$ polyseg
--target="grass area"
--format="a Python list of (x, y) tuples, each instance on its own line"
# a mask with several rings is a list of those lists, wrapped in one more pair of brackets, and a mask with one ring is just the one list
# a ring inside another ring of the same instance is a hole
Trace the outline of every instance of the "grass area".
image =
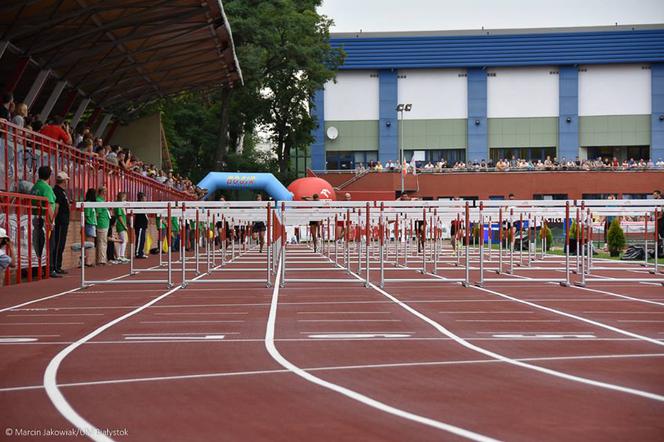
[[(615, 260), (617, 261), (620, 260), (620, 256), (616, 257), (611, 257), (609, 253), (602, 250), (597, 250), (594, 256), (596, 258)], [(562, 248), (553, 248), (547, 252), (548, 254), (564, 256), (565, 254)], [(658, 264), (664, 264), (664, 258), (658, 258)], [(651, 263), (655, 260), (649, 258), (649, 263)], [(625, 261), (628, 262), (644, 262), (642, 261)]]

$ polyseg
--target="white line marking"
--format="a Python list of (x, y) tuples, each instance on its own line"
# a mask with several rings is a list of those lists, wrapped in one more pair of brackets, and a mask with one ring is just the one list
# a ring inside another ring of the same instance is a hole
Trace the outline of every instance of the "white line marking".
[(0, 338), (0, 343), (16, 343), (29, 342), (33, 342), (38, 340), (37, 338), (27, 337), (18, 337), (16, 338)]
[[(147, 382), (158, 382), (163, 381), (197, 379), (269, 374), (290, 373), (288, 369), (274, 369), (272, 370), (263, 370), (232, 372), (221, 372), (186, 375), (163, 376), (155, 377), (119, 379), (58, 384), (58, 387), (68, 388), (73, 387), (83, 387), (99, 385)], [(498, 364), (503, 362), (495, 359), (482, 359), (480, 360), (463, 360), (395, 363), (342, 366), (331, 366), (302, 368), (307, 371), (324, 371), (391, 368), (430, 366)], [(664, 357), (664, 353), (648, 353), (644, 354), (589, 355), (573, 356), (520, 358), (515, 360), (534, 362), (580, 360), (641, 358)], [(43, 385), (29, 385), (27, 386), (20, 386), (0, 388), (0, 392), (8, 392), (43, 389)], [(264, 338), (256, 341), (264, 342)]]
[(246, 315), (249, 313), (247, 312), (182, 312), (172, 313), (168, 312), (170, 313), (155, 313), (153, 314), (157, 316), (162, 315), (164, 316), (169, 315), (176, 315), (174, 316), (181, 315)]
[(479, 322), (502, 323), (549, 323), (556, 322), (554, 323), (562, 322), (559, 320), (492, 320), (470, 319), (465, 320), (457, 319), (456, 318), (455, 322)]
[[(184, 332), (170, 333), (162, 332), (160, 333), (133, 333), (123, 334), (123, 336), (147, 336), (152, 335), (156, 336), (169, 335), (177, 335), (175, 336), (184, 335), (212, 335), (219, 332)], [(239, 332), (225, 332), (222, 334), (239, 334)]]
[(473, 286), (474, 289), (483, 291), (507, 299), (556, 314), (580, 321), (621, 334), (653, 343), (660, 346), (664, 346), (664, 343), (654, 339), (634, 333), (615, 327), (596, 321), (579, 316), (559, 310), (516, 298), (512, 296), (484, 288)]
[(82, 322), (22, 322), (20, 323), (0, 323), (0, 326), (13, 325), (82, 325), (86, 323)]
[[(375, 334), (385, 334), (394, 333), (394, 331), (321, 331), (317, 333), (334, 334), (360, 334), (364, 333)], [(399, 333), (402, 333), (415, 334), (415, 332), (405, 331), (399, 331)], [(307, 332), (300, 332), (300, 334), (309, 334), (313, 332), (309, 331)]]
[(363, 311), (347, 312), (341, 311), (343, 312), (297, 312), (297, 314), (392, 314), (392, 312), (379, 312)]
[(493, 337), (504, 338), (517, 338), (538, 339), (561, 338), (596, 338), (596, 336), (589, 334), (564, 335), (562, 334), (538, 334), (534, 335), (516, 334), (494, 334)]
[[(546, 368), (522, 362), (488, 350), (473, 344), (453, 333), (439, 323), (423, 314), (409, 305), (403, 302), (371, 283), (370, 286), (408, 311), (431, 325), (443, 334), (451, 338), (461, 345), (467, 348), (483, 354), (490, 357), (501, 360), (507, 363), (568, 380), (587, 384), (612, 390), (635, 395), (658, 401), (664, 401), (664, 396), (644, 391), (618, 385), (607, 383), (569, 374)], [(483, 288), (473, 287), (476, 289), (498, 294), (507, 298), (511, 297), (493, 292)], [(664, 345), (664, 343), (648, 338), (648, 340), (656, 343), (659, 345)], [(540, 308), (549, 309), (536, 304), (531, 305)], [(514, 300), (529, 304), (528, 302), (512, 298)], [(553, 308), (548, 310), (556, 312)], [(587, 323), (592, 321), (585, 320)]]
[[(495, 439), (455, 426), (408, 412), (391, 406), (349, 389), (327, 381), (313, 375), (291, 363), (280, 354), (274, 343), (274, 337), (277, 315), (277, 306), (278, 302), (281, 272), (278, 271), (274, 286), (273, 295), (266, 329), (265, 342), (266, 349), (273, 359), (286, 369), (308, 381), (341, 394), (347, 397), (387, 413), (461, 436), (472, 440), (484, 442), (495, 441)], [(278, 268), (283, 265), (282, 257), (279, 261)]]
[[(49, 363), (44, 373), (43, 382), (44, 387), (49, 398), (55, 407), (60, 413), (64, 417), (84, 434), (98, 442), (110, 442), (113, 440), (108, 437), (101, 431), (78, 414), (67, 401), (59, 389), (57, 383), (57, 372), (60, 365), (67, 355), (86, 342), (102, 333), (116, 324), (142, 311), (179, 290), (182, 286), (177, 286), (172, 289), (137, 308), (103, 325), (61, 350)], [(202, 274), (194, 278), (195, 280), (206, 275)]]
[(298, 319), (297, 322), (316, 322), (314, 323), (322, 322), (326, 323), (333, 322), (358, 322), (362, 323), (389, 322), (402, 322), (401, 320), (391, 319), (382, 320), (374, 319), (320, 319), (322, 320), (314, 319)]
[(529, 312), (521, 311), (440, 311), (437, 313), (446, 314), (532, 314), (535, 312), (527, 311)]
[(360, 334), (362, 333), (354, 334), (344, 334), (341, 333), (337, 334), (313, 334), (308, 336), (309, 338), (324, 339), (339, 339), (372, 338), (406, 338), (412, 335), (406, 334), (399, 334), (395, 333), (391, 334)]
[(92, 313), (52, 313), (48, 314), (20, 314), (6, 315), (6, 317), (44, 317), (65, 316), (103, 316), (103, 313), (98, 314)]
[[(22, 336), (27, 337), (57, 337), (62, 336), (59, 334), (46, 334), (48, 335), (40, 334), (32, 334), (28, 335), (22, 334)], [(0, 335), (0, 337), (6, 338), (9, 337), (17, 337), (14, 335)]]
[(664, 320), (617, 320), (617, 322), (624, 323), (664, 323)]
[(618, 294), (611, 292), (586, 287), (572, 286), (574, 288), (587, 291), (594, 292), (624, 299), (645, 303), (662, 306), (664, 306), (664, 302), (657, 302), (652, 300), (637, 298), (625, 295)]
[(660, 315), (664, 314), (664, 312), (647, 312), (627, 311), (584, 311), (581, 313), (602, 314), (653, 314)]
[(216, 335), (194, 336), (172, 336), (125, 336), (125, 340), (189, 340), (196, 339), (215, 340), (219, 340), (224, 339), (224, 335)]
[(193, 320), (189, 321), (185, 320), (180, 321), (176, 320), (174, 321), (140, 321), (141, 324), (182, 324), (205, 323), (241, 323), (246, 321), (240, 320), (197, 320), (199, 321)]

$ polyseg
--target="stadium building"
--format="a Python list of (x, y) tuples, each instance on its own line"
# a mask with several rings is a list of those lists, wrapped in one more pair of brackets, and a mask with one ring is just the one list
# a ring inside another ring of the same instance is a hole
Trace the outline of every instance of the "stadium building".
[[(352, 170), (360, 163), (398, 161), (401, 148), (406, 160), (433, 161), (444, 159), (450, 164), (504, 158), (544, 159), (548, 156), (568, 160), (615, 156), (619, 159), (664, 159), (664, 25), (608, 27), (430, 32), (357, 33), (332, 34), (331, 44), (345, 50), (346, 58), (336, 78), (315, 95), (313, 112), (319, 123), (308, 158), (295, 158), (300, 170)], [(409, 112), (397, 112), (397, 104), (413, 104)]]

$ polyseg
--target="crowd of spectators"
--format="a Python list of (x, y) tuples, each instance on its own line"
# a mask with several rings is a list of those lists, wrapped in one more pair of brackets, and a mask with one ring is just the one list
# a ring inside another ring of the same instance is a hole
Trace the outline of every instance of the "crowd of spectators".
[(187, 178), (177, 175), (171, 170), (163, 170), (150, 163), (145, 163), (135, 156), (129, 148), (108, 144), (101, 138), (95, 137), (90, 127), (80, 124), (76, 132), (62, 116), (56, 116), (52, 118), (44, 125), (37, 116), (29, 113), (26, 103), (15, 103), (11, 94), (3, 94), (0, 106), (0, 120), (6, 120), (21, 128), (42, 134), (72, 147), (92, 159), (102, 160), (125, 171), (130, 171), (154, 180), (178, 191), (183, 192), (196, 199), (200, 199), (207, 194), (205, 190), (197, 187)]
[(664, 170), (664, 158), (657, 161), (631, 158), (620, 161), (617, 157), (599, 157), (595, 159), (580, 160), (578, 157), (572, 160), (552, 158), (548, 156), (543, 160), (530, 160), (513, 157), (509, 159), (499, 159), (498, 161), (488, 160), (475, 161), (466, 163), (462, 161), (449, 163), (444, 159), (434, 162), (410, 161), (401, 165), (396, 161), (387, 161), (384, 166), (380, 161), (371, 161), (366, 166), (362, 163), (357, 163), (355, 173), (391, 171), (400, 171), (404, 170), (409, 173), (433, 172), (438, 173), (453, 171), (494, 171), (498, 172), (523, 171), (594, 171), (602, 170), (611, 171), (642, 170)]

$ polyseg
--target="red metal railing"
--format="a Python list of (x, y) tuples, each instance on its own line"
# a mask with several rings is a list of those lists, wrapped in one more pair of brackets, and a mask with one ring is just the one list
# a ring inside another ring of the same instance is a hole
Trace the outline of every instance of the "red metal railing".
[(47, 165), (51, 167), (54, 176), (61, 171), (65, 171), (70, 177), (66, 190), (71, 202), (82, 201), (87, 188), (107, 187), (107, 200), (114, 200), (118, 192), (127, 191), (129, 200), (135, 200), (138, 192), (144, 192), (148, 201), (191, 200), (191, 196), (168, 186), (158, 181), (131, 170), (126, 170), (103, 159), (83, 152), (71, 146), (32, 131), (20, 128), (4, 120), (0, 120), (0, 190), (7, 192), (21, 192), (20, 182), (34, 183), (37, 178), (37, 171), (39, 167)]
[[(7, 268), (4, 272), (5, 286), (10, 283), (12, 270), (16, 270), (15, 284), (20, 284), (22, 280), (24, 271), (26, 280), (30, 282), (34, 279), (48, 278), (50, 261), (50, 237), (52, 233), (51, 227), (52, 223), (49, 213), (46, 209), (48, 202), (46, 198), (29, 195), (5, 192), (0, 191), (0, 226), (6, 230), (11, 242), (5, 252), (12, 257), (12, 268)], [(40, 245), (42, 240), (44, 245)]]

